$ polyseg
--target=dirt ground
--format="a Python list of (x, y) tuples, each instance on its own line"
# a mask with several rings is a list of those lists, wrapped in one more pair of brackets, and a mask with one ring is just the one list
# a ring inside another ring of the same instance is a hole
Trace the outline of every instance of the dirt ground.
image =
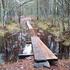
[(17, 61), (18, 62), (4, 64), (0, 65), (0, 70), (70, 70), (70, 59), (64, 60), (66, 59), (60, 60), (58, 60), (57, 64), (53, 65), (52, 64), (50, 68), (41, 67), (39, 68), (34, 68), (34, 62), (33, 57), (29, 57), (25, 59), (21, 59)]

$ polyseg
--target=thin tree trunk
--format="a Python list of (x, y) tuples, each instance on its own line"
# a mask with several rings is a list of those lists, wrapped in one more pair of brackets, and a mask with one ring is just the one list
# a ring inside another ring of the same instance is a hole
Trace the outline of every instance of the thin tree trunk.
[[(65, 31), (64, 20), (64, 13), (62, 15), (62, 20), (63, 32)], [(63, 6), (63, 1), (65, 0), (62, 0), (62, 9), (64, 5)], [(64, 10), (62, 11), (64, 12)]]
[(37, 1), (37, 21), (39, 19), (38, 8), (38, 0)]
[(69, 8), (69, 2), (68, 5), (68, 30), (70, 26), (69, 19), (69, 11), (70, 13)]

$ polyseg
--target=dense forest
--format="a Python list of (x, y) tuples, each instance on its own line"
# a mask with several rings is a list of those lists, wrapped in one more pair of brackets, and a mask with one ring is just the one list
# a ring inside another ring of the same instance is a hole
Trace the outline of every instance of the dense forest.
[(70, 23), (69, 25), (70, 21), (69, 22), (70, 14), (69, 16), (70, 12), (70, 1), (68, 0), (42, 0), (44, 1), (40, 0), (28, 0), (30, 1), (26, 0), (28, 1), (24, 0), (12, 0), (12, 3), (11, 0), (0, 0), (0, 21), (3, 23), (8, 22), (11, 18), (13, 21), (14, 17), (17, 22), (17, 18), (16, 17), (20, 16), (18, 15), (31, 16), (35, 16), (41, 19), (42, 17), (42, 19), (46, 19), (46, 21), (49, 17), (52, 21), (52, 24), (55, 24), (57, 22), (61, 23), (59, 22), (63, 23), (61, 24), (63, 28), (64, 31), (65, 29), (64, 23), (68, 23), (67, 24), (68, 29), (69, 27)]
[[(23, 49), (25, 45), (26, 46), (29, 43), (33, 45), (32, 42), (31, 38), (32, 38), (33, 33), (38, 36), (45, 45), (48, 46), (48, 47), (57, 58), (58, 56), (58, 62), (56, 66), (58, 65), (58, 68), (54, 66), (50, 67), (53, 68), (53, 67), (57, 69), (48, 69), (51, 70), (69, 70), (70, 68), (70, 67), (68, 69), (64, 68), (64, 66), (59, 69), (60, 65), (58, 64), (62, 64), (62, 63), (66, 65), (66, 63), (68, 63), (68, 66), (70, 66), (70, 63), (69, 64), (68, 62), (70, 62), (70, 4), (70, 0), (0, 0), (0, 60), (1, 60), (0, 62), (1, 63), (5, 62), (6, 63), (10, 62), (10, 63), (12, 62), (19, 61), (18, 57), (19, 53), (19, 47), (22, 51), (22, 47)], [(18, 51), (14, 51), (16, 50), (12, 47), (15, 46), (19, 46), (17, 47)], [(23, 60), (23, 62), (27, 63), (27, 60)], [(35, 58), (30, 56), (32, 59), (32, 60)], [(31, 29), (28, 28), (33, 28), (33, 30)], [(29, 24), (30, 22), (31, 24), (31, 25)], [(2, 61), (1, 58), (2, 58), (3, 58)], [(16, 65), (15, 63), (14, 65)], [(39, 65), (38, 67), (40, 67)], [(34, 70), (33, 68), (32, 70)], [(50, 61), (49, 62), (50, 64)]]

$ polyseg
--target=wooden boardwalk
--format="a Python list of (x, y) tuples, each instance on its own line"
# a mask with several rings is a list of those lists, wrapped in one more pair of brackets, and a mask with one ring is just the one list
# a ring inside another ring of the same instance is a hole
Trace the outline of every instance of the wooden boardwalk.
[(32, 36), (36, 35), (35, 31), (34, 30), (29, 21), (27, 21), (27, 25), (31, 35)]
[(30, 23), (31, 22), (27, 21), (27, 25), (29, 29), (33, 29), (33, 28)]
[(29, 22), (27, 22), (27, 25), (32, 36), (31, 35), (31, 39), (33, 47), (34, 58), (36, 61), (40, 61), (53, 60), (57, 60), (58, 59), (50, 49), (44, 44), (38, 36), (37, 37), (33, 28)]
[(39, 37), (35, 36), (34, 36), (32, 37), (31, 37), (33, 48), (34, 56), (36, 61), (40, 61), (51, 60), (57, 60), (58, 59), (48, 47), (41, 41)]

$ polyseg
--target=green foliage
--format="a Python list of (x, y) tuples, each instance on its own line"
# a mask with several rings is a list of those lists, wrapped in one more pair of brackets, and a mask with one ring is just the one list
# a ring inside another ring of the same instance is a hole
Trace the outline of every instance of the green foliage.
[(14, 20), (10, 20), (6, 23), (9, 24), (15, 23), (15, 21)]

